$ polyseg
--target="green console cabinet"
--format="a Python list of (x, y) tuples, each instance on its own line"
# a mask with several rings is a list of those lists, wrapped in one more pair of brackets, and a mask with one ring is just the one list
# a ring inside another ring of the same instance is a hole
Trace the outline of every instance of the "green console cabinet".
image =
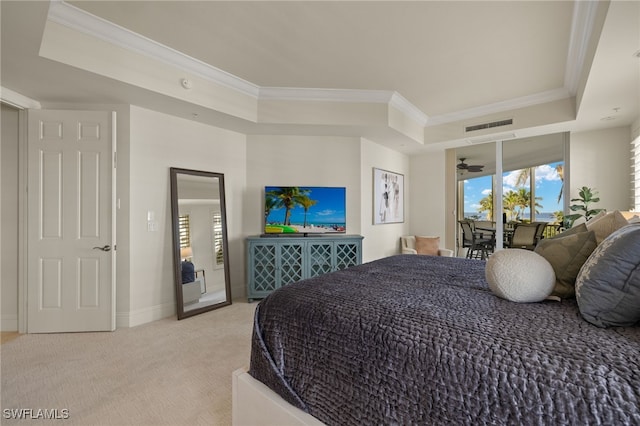
[(248, 287), (247, 292), (249, 301), (263, 298), (276, 289), (290, 283), (360, 264), (362, 260), (362, 236), (354, 235), (332, 236), (292, 237), (248, 237), (247, 242), (247, 269)]

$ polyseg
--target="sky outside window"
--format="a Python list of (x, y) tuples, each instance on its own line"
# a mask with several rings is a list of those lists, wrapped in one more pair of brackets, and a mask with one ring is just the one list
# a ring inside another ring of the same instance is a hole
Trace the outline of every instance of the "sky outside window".
[[(539, 166), (535, 168), (535, 195), (538, 198), (537, 203), (543, 207), (538, 207), (539, 214), (536, 215), (538, 220), (549, 221), (554, 221), (553, 213), (563, 209), (563, 203), (561, 198), (558, 202), (558, 196), (562, 186), (562, 181), (556, 169), (557, 165), (564, 163), (560, 162), (556, 162), (546, 165)], [(480, 206), (480, 200), (487, 196), (491, 193), (492, 183), (492, 176), (484, 176), (480, 177), (468, 179), (464, 181), (464, 209), (465, 217), (470, 217), (474, 215), (480, 215), (481, 219), (485, 219), (487, 212), (477, 213)], [(517, 190), (516, 183), (519, 171), (511, 171), (503, 174), (503, 193), (513, 190)], [(529, 218), (529, 208), (525, 212), (525, 218)], [(530, 184), (527, 182), (524, 186), (528, 189)]]

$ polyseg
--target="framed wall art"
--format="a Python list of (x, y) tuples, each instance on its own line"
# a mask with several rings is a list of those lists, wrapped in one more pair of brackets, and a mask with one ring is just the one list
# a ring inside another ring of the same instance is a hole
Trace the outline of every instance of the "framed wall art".
[(373, 168), (373, 225), (392, 223), (400, 223), (404, 222), (404, 175), (377, 168)]

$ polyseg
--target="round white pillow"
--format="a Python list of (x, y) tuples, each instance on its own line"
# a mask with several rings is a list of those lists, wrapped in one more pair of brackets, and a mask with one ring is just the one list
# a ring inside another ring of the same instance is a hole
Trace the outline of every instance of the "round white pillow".
[(547, 298), (553, 291), (556, 279), (553, 267), (544, 257), (532, 251), (521, 249), (506, 249), (497, 251), (488, 258), (486, 266), (485, 276), (490, 288), (497, 296), (510, 301), (523, 303), (538, 302)]

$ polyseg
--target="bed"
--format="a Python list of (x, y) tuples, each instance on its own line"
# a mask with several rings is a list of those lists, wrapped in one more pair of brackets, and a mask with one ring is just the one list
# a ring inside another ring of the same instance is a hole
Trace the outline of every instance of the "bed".
[[(255, 417), (251, 422), (301, 424), (323, 423), (329, 425), (406, 424), (598, 424), (617, 425), (640, 424), (640, 326), (599, 328), (582, 319), (575, 299), (534, 303), (514, 303), (495, 296), (485, 280), (486, 261), (451, 257), (396, 255), (285, 286), (261, 301), (256, 309), (249, 372), (234, 375), (234, 424), (248, 423), (237, 414), (253, 410)], [(247, 402), (235, 387), (241, 377), (252, 385), (261, 386), (275, 405), (294, 414), (287, 420), (272, 419), (269, 409)]]

